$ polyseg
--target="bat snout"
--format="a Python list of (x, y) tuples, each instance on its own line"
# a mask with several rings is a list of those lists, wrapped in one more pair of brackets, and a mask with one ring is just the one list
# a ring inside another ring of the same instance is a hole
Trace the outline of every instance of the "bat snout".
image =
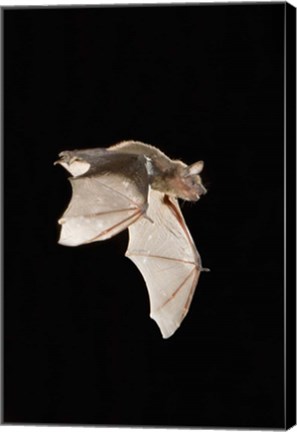
[(191, 198), (192, 201), (198, 201), (203, 194), (204, 196), (207, 192), (207, 189), (201, 184), (198, 184)]
[(198, 185), (198, 190), (199, 196), (201, 195), (205, 195), (207, 193), (207, 189), (201, 184)]

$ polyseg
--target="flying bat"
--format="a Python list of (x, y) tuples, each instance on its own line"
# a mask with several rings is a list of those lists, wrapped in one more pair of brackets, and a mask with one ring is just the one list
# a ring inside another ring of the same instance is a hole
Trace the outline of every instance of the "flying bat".
[(200, 176), (203, 166), (203, 161), (199, 161), (189, 166), (178, 160), (172, 160), (157, 148), (137, 141), (125, 141), (110, 147), (68, 151), (64, 151), (59, 154), (60, 158), (56, 163), (62, 165), (71, 175), (72, 197), (68, 207), (58, 222), (61, 226), (59, 243), (68, 246), (75, 246), (110, 238), (127, 228), (129, 229), (129, 244), (125, 255), (133, 261), (143, 275), (148, 289), (150, 304), (150, 317), (157, 323), (164, 338), (169, 338), (177, 329), (188, 312), (202, 269), (201, 260), (178, 204), (178, 198), (188, 201), (197, 201), (206, 191)]

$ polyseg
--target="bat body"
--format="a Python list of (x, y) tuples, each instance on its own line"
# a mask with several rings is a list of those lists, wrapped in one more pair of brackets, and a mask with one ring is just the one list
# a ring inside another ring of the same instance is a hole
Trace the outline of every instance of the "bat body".
[(203, 162), (199, 161), (189, 166), (180, 161), (172, 160), (158, 149), (150, 145), (135, 141), (126, 141), (105, 149), (101, 148), (60, 152), (60, 160), (56, 161), (71, 173), (71, 182), (73, 193), (70, 203), (59, 222), (62, 226), (59, 243), (68, 246), (77, 246), (81, 244), (107, 239), (127, 228), (129, 229), (129, 243), (126, 255), (134, 262), (141, 272), (148, 288), (150, 303), (150, 315), (157, 323), (164, 338), (170, 337), (180, 325), (187, 313), (202, 269), (201, 261), (180, 209), (177, 198), (195, 202), (206, 192), (199, 175), (203, 168)]

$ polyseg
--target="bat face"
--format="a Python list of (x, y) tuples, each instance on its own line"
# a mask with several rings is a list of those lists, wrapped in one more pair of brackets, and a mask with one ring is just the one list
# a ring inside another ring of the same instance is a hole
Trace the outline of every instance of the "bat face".
[(206, 188), (202, 185), (201, 176), (194, 174), (185, 174), (187, 175), (175, 176), (169, 179), (170, 191), (166, 193), (182, 199), (189, 201), (195, 201), (199, 200), (201, 195), (205, 194), (207, 192)]
[(60, 153), (61, 159), (56, 162), (70, 172), (73, 195), (68, 207), (59, 221), (62, 226), (59, 243), (68, 246), (74, 246), (107, 239), (128, 228), (130, 240), (126, 254), (137, 266), (145, 279), (149, 295), (151, 312), (150, 316), (156, 321), (164, 338), (170, 337), (180, 325), (187, 313), (202, 269), (201, 260), (180, 210), (177, 198), (196, 202), (206, 191), (199, 175), (203, 168), (203, 162), (199, 161), (189, 167), (180, 161), (173, 161), (157, 148), (140, 142), (127, 141), (105, 149), (95, 149), (67, 151)]

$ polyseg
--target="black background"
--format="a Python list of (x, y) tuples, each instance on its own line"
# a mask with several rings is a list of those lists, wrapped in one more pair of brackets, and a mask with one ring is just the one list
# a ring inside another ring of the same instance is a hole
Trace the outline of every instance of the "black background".
[[(98, 8), (14, 9), (4, 10), (4, 149), (5, 186), (4, 372), (4, 421), (12, 423), (43, 423), (233, 427), (280, 427), (284, 425), (283, 368), (283, 4), (267, 5), (234, 5)], [(149, 317), (149, 303), (144, 281), (134, 264), (124, 257), (129, 235), (125, 232), (110, 240), (70, 249), (56, 244), (59, 233), (57, 221), (68, 203), (71, 193), (66, 171), (53, 165), (59, 152), (68, 149), (108, 146), (125, 139), (136, 139), (155, 145), (171, 157), (191, 163), (203, 158), (206, 167), (201, 177), (210, 192), (196, 204), (184, 203), (183, 212), (204, 264), (212, 272), (202, 274), (189, 314), (176, 334), (168, 340), (163, 340), (157, 326)]]

